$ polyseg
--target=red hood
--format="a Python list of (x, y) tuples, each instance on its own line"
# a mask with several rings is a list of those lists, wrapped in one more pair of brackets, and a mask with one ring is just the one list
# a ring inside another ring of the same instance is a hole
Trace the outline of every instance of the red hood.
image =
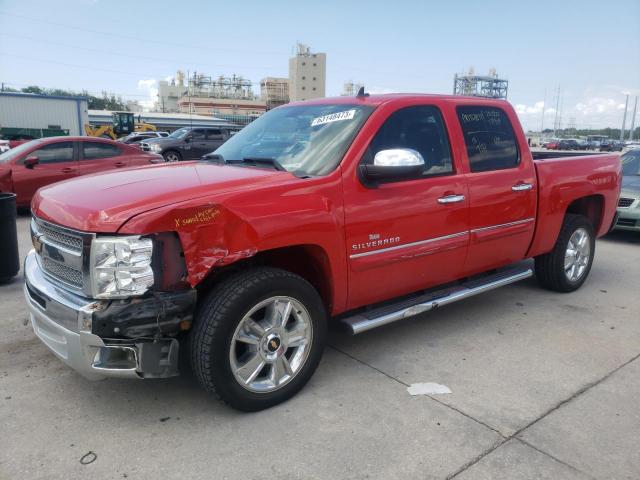
[(85, 176), (44, 187), (37, 192), (32, 202), (32, 210), (39, 217), (64, 226), (83, 231), (108, 233), (116, 231), (130, 218), (143, 212), (171, 204), (202, 197), (213, 197), (217, 194), (231, 190), (235, 191), (255, 188), (271, 184), (278, 184), (289, 177), (291, 173), (251, 167), (236, 167), (198, 162), (185, 162), (119, 170), (112, 172)]

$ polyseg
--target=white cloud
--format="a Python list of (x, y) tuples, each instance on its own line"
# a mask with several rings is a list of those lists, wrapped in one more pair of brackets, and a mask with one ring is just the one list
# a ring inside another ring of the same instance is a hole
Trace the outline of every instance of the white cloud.
[(146, 110), (149, 110), (153, 108), (157, 100), (158, 91), (156, 79), (140, 79), (137, 84), (137, 89), (142, 92), (148, 95), (148, 99), (143, 99), (139, 101), (140, 105)]
[(576, 104), (575, 108), (577, 112), (584, 116), (590, 116), (594, 114), (603, 114), (612, 113), (617, 110), (624, 109), (624, 103), (620, 103), (616, 99), (601, 97), (590, 97)]
[[(514, 107), (516, 111), (519, 115), (536, 114), (541, 114), (545, 105), (543, 101), (537, 101), (532, 105), (520, 104), (516, 104)], [(545, 115), (550, 113), (554, 113), (556, 109), (550, 108), (545, 109)]]

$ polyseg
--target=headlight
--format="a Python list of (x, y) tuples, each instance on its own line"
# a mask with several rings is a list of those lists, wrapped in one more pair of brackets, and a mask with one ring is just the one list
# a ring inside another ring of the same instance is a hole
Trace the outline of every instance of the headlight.
[(124, 298), (145, 293), (154, 282), (154, 277), (151, 264), (153, 249), (153, 243), (151, 239), (134, 236), (124, 237), (99, 237), (94, 239), (91, 248), (91, 269), (92, 291), (94, 298)]
[(154, 152), (159, 152), (161, 151), (161, 147), (160, 145), (155, 143), (151, 143), (149, 146), (150, 150)]

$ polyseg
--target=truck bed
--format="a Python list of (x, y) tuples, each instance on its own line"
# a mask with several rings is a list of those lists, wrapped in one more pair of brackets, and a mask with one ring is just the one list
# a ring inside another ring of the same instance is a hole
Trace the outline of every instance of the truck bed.
[(594, 225), (595, 235), (599, 237), (607, 233), (614, 218), (620, 190), (621, 164), (619, 155), (610, 153), (582, 154), (569, 155), (558, 158), (535, 159), (534, 163), (538, 182), (538, 208), (535, 235), (527, 256), (531, 257), (549, 252), (553, 247), (561, 228), (565, 213), (571, 213), (571, 206), (575, 201), (586, 202), (590, 217), (601, 220)]

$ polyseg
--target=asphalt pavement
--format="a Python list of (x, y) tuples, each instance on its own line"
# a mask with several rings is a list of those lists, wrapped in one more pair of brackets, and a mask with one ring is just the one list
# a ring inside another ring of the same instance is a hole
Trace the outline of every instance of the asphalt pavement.
[[(291, 401), (263, 412), (249, 414), (233, 411), (202, 391), (190, 376), (161, 380), (109, 380), (90, 382), (63, 365), (33, 334), (22, 294), (22, 276), (0, 288), (0, 479), (151, 478), (236, 479), (639, 479), (640, 471), (640, 234), (615, 232), (597, 242), (595, 261), (588, 282), (577, 292), (562, 295), (540, 289), (533, 278), (410, 319), (353, 337), (333, 332), (320, 367), (306, 388)], [(447, 386), (452, 394), (410, 396), (406, 389), (410, 384), (432, 381)], [(29, 250), (28, 217), (19, 218), (21, 257)]]

